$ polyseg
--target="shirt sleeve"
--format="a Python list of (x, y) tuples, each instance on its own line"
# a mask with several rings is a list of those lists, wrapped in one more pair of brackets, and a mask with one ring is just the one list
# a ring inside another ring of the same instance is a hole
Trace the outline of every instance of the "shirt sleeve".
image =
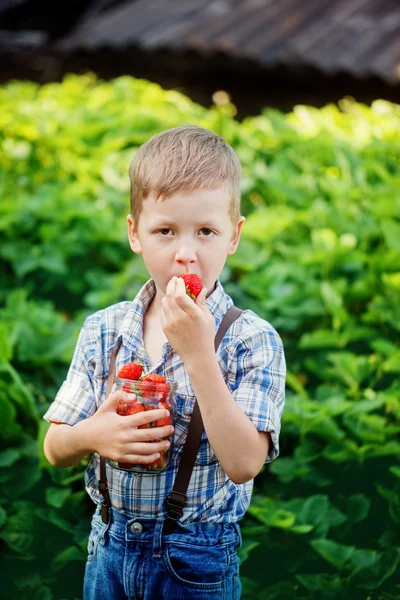
[(56, 398), (49, 407), (43, 418), (49, 422), (64, 423), (73, 425), (80, 421), (93, 415), (96, 410), (96, 405), (93, 379), (93, 369), (90, 365), (91, 347), (85, 324), (80, 332), (70, 367), (66, 378), (57, 394)]
[(234, 399), (254, 424), (258, 431), (270, 433), (272, 442), (265, 463), (269, 463), (279, 455), (279, 437), (281, 426), (281, 420), (285, 399), (285, 388), (286, 366), (282, 342), (278, 334), (267, 322), (263, 322), (267, 327), (259, 328), (246, 338), (240, 340), (236, 348), (235, 364), (236, 368), (235, 373), (231, 373), (235, 379), (236, 389), (232, 392)]

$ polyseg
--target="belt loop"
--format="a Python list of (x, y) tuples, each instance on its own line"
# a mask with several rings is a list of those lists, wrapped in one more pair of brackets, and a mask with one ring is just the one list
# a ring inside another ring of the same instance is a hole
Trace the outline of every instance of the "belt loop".
[(164, 521), (162, 520), (157, 520), (157, 521), (154, 528), (153, 541), (153, 557), (157, 558), (161, 558), (162, 544), (162, 536)]

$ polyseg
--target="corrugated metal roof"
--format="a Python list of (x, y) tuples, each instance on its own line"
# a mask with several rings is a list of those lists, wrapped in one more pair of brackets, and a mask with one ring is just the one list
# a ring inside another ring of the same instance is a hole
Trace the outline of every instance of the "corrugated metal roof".
[(348, 72), (357, 77), (377, 76), (393, 84), (400, 82), (400, 0), (290, 0), (137, 0), (112, 6), (110, 2), (103, 2), (98, 11), (92, 9), (73, 31), (56, 45), (57, 50), (70, 53), (81, 49), (91, 51), (107, 48), (137, 47), (143, 49), (182, 52), (193, 50), (207, 57), (222, 52), (229, 56), (249, 59), (264, 67), (291, 66), (313, 67), (330, 74)]

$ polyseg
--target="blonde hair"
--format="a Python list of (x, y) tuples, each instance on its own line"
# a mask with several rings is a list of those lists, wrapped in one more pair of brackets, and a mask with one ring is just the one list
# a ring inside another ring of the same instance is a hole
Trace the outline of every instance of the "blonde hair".
[(235, 225), (240, 217), (240, 182), (241, 168), (239, 160), (230, 145), (220, 136), (205, 128), (192, 125), (184, 125), (156, 134), (140, 147), (131, 162), (129, 169), (131, 188), (131, 212), (134, 222), (138, 222), (142, 207), (142, 203), (151, 193), (158, 199), (164, 200), (176, 193), (186, 192), (190, 193), (203, 189), (215, 189), (227, 185), (230, 195), (229, 215)]

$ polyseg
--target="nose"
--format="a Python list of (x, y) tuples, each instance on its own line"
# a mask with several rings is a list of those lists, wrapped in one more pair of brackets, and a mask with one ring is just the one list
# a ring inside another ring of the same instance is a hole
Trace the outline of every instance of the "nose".
[(197, 262), (197, 258), (195, 250), (193, 246), (189, 244), (185, 243), (185, 244), (180, 245), (176, 252), (175, 259), (178, 264), (183, 267), (188, 267), (188, 266)]

